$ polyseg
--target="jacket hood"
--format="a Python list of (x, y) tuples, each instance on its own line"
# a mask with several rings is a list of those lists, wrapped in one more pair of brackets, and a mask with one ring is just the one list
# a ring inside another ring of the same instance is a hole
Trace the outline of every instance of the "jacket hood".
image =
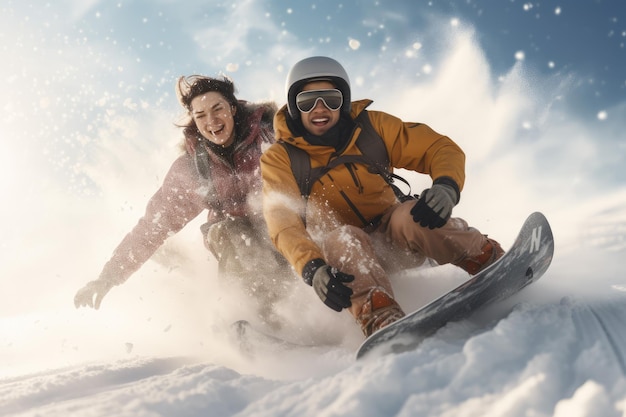
[(262, 107), (263, 113), (261, 117), (261, 123), (267, 123), (272, 124), (274, 116), (277, 112), (278, 108), (275, 102), (268, 101), (256, 103), (253, 103), (242, 101), (243, 105), (250, 114), (255, 112)]

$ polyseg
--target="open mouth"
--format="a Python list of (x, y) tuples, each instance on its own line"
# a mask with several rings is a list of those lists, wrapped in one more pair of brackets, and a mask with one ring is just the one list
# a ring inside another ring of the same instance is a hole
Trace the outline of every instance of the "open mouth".
[(329, 122), (330, 118), (326, 117), (318, 117), (311, 119), (311, 123), (316, 126), (323, 126)]
[(211, 130), (210, 129), (210, 133), (214, 136), (219, 136), (224, 130), (224, 125), (221, 126), (220, 125), (217, 129)]

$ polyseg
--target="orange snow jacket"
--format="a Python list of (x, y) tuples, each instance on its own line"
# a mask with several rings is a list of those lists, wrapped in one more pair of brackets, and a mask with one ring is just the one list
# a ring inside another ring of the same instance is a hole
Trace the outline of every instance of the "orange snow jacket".
[[(311, 260), (324, 257), (314, 238), (316, 233), (323, 233), (342, 225), (366, 227), (399, 201), (392, 188), (379, 174), (370, 171), (367, 166), (358, 163), (342, 164), (332, 169), (313, 184), (308, 199), (302, 197), (292, 171), (290, 158), (284, 146), (276, 142), (261, 156), (261, 167), (263, 183), (263, 210), (270, 237), (277, 248), (296, 270), (301, 273), (305, 265)], [(391, 168), (401, 168), (428, 175), (434, 180), (445, 177), (454, 181), (461, 191), (464, 184), (465, 155), (458, 145), (449, 138), (436, 132), (425, 124), (403, 121), (392, 115), (378, 111), (368, 111), (371, 124), (383, 140), (389, 157)], [(340, 155), (361, 155), (355, 143), (361, 131), (360, 126), (354, 130), (347, 146), (338, 154), (334, 147), (311, 145), (302, 137), (294, 137), (287, 125), (288, 114), (285, 106), (275, 114), (274, 127), (277, 140), (287, 142), (304, 150), (309, 154), (312, 168), (325, 165)], [(352, 102), (351, 116), (353, 120), (372, 103), (371, 99)]]

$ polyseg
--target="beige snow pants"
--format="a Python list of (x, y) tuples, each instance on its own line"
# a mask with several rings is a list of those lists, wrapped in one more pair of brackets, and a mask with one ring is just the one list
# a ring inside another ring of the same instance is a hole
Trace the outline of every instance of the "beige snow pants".
[(347, 285), (353, 289), (352, 305), (349, 309), (353, 316), (357, 317), (370, 290), (375, 287), (382, 287), (393, 297), (393, 289), (387, 273), (397, 270), (420, 266), (428, 257), (440, 264), (450, 263), (455, 264), (464, 258), (478, 255), (486, 242), (486, 237), (476, 229), (468, 226), (465, 220), (458, 218), (451, 218), (443, 227), (431, 230), (414, 222), (410, 212), (415, 202), (411, 200), (394, 206), (385, 212), (380, 222), (373, 231), (367, 232), (361, 228), (353, 226), (342, 226), (326, 235), (321, 245), (327, 263), (343, 272), (354, 275), (355, 280)]

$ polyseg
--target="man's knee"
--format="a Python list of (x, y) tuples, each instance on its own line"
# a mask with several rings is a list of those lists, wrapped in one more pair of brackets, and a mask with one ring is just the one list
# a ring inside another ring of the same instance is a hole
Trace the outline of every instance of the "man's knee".
[(368, 240), (369, 238), (368, 234), (360, 228), (352, 225), (343, 225), (326, 234), (324, 241), (324, 246), (347, 245), (354, 244), (358, 242), (363, 242)]
[(344, 225), (334, 230), (326, 235), (322, 248), (326, 260), (329, 264), (355, 276), (372, 274), (377, 276), (384, 274), (380, 265), (371, 240), (369, 235), (359, 227)]

